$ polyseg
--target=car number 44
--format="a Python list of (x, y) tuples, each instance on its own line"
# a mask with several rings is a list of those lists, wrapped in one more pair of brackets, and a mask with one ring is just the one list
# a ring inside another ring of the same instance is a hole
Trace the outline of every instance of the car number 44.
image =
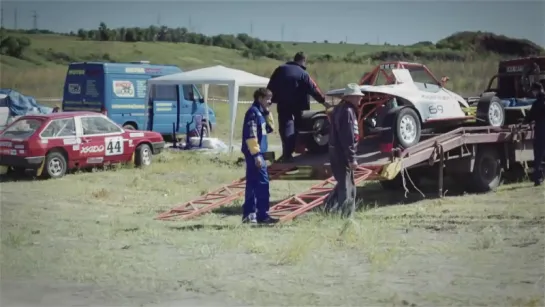
[(109, 138), (105, 138), (105, 155), (107, 156), (122, 155), (124, 152), (124, 145), (123, 138), (121, 137), (107, 137)]

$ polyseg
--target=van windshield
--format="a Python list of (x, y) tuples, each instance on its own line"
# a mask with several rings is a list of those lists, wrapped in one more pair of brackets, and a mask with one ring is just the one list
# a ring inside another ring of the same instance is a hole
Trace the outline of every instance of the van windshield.
[(7, 138), (20, 138), (25, 139), (31, 136), (39, 129), (42, 124), (43, 120), (39, 119), (20, 119), (16, 121), (2, 132), (1, 136)]

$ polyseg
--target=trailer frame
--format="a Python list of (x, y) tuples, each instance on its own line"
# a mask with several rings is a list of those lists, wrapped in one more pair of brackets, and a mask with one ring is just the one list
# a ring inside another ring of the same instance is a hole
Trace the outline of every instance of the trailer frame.
[[(370, 149), (369, 144), (361, 144), (357, 158), (359, 165), (355, 173), (355, 181), (357, 185), (369, 180), (390, 181), (404, 175), (405, 170), (421, 169), (429, 173), (437, 168), (437, 197), (443, 197), (445, 173), (460, 173), (470, 175), (474, 178), (478, 172), (482, 172), (479, 157), (488, 155), (488, 162), (497, 163), (495, 176), (501, 179), (502, 172), (510, 169), (514, 163), (521, 163), (525, 165), (533, 159), (533, 151), (532, 142), (534, 135), (532, 126), (518, 126), (496, 127), (462, 127), (443, 134), (433, 135), (413, 146), (405, 149), (396, 149), (388, 153)], [(282, 163), (274, 162), (269, 166), (270, 180), (322, 179), (323, 180), (306, 191), (293, 195), (271, 207), (269, 214), (283, 222), (290, 220), (321, 205), (336, 183), (331, 174), (327, 155), (317, 155), (303, 154), (296, 157), (292, 163)], [(157, 216), (158, 220), (187, 219), (192, 218), (233, 202), (244, 194), (245, 179), (241, 178), (231, 183), (208, 193), (192, 201), (187, 202)], [(495, 189), (501, 182), (492, 184), (483, 179), (476, 192), (486, 192)], [(299, 171), (307, 170), (308, 177), (301, 177)], [(387, 174), (387, 169), (397, 169), (393, 174)]]

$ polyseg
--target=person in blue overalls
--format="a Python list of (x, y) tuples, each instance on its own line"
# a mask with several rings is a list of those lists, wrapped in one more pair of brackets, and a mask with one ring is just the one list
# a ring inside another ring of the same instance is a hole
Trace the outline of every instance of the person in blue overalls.
[(542, 165), (545, 158), (545, 93), (542, 84), (536, 82), (531, 85), (531, 90), (536, 98), (529, 112), (526, 116), (524, 122), (527, 123), (535, 122), (534, 129), (534, 138), (533, 142), (534, 158), (534, 170), (533, 179), (536, 186), (540, 186), (543, 182), (543, 169)]
[(271, 103), (272, 92), (265, 88), (259, 88), (254, 93), (254, 102), (245, 114), (242, 133), (243, 137), (242, 146), (242, 153), (244, 154), (246, 165), (246, 181), (245, 200), (243, 206), (243, 223), (249, 223), (272, 224), (279, 221), (268, 216), (270, 198), (269, 185), (269, 179), (267, 167), (263, 154), (267, 152), (268, 146), (267, 134), (274, 130), (274, 124), (272, 116), (268, 109)]

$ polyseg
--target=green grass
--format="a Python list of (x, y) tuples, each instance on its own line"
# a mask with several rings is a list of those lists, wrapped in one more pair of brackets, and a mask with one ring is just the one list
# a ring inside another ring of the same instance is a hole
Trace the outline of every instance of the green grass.
[[(291, 224), (270, 228), (251, 228), (240, 224), (240, 201), (191, 221), (165, 222), (153, 220), (157, 213), (191, 199), (207, 190), (244, 175), (244, 168), (234, 163), (234, 158), (219, 156), (213, 159), (204, 155), (165, 152), (147, 169), (122, 168), (109, 171), (69, 175), (61, 180), (2, 182), (1, 266), (3, 288), (14, 290), (2, 294), (4, 299), (28, 303), (50, 291), (49, 302), (56, 305), (71, 299), (94, 306), (109, 304), (135, 306), (153, 301), (176, 302), (169, 306), (235, 305), (262, 306), (326, 306), (353, 305), (368, 306), (435, 305), (542, 306), (545, 216), (543, 190), (521, 184), (504, 187), (497, 192), (484, 195), (456, 196), (401, 205), (417, 196), (404, 199), (402, 193), (385, 193), (375, 184), (369, 183), (359, 191), (360, 210), (353, 221), (343, 221), (310, 213)], [(276, 201), (303, 190), (314, 182), (272, 182), (271, 198)], [(16, 286), (26, 281), (26, 288)]]

